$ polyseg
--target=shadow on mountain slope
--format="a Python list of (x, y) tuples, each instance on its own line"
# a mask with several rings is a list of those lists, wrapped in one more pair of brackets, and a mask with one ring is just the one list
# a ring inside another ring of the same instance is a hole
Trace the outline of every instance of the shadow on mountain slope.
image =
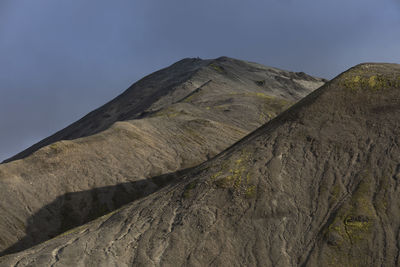
[[(70, 230), (118, 209), (124, 205), (147, 196), (159, 190), (165, 186), (174, 183), (176, 177), (189, 170), (190, 168), (177, 172), (132, 182), (123, 183), (113, 186), (101, 187), (78, 192), (67, 193), (58, 197), (52, 202), (42, 208), (27, 220), (26, 232), (26, 236), (10, 247), (0, 253), (0, 257), (6, 255), (22, 251), (50, 239)], [(56, 231), (52, 228), (46, 226), (50, 223), (57, 223), (59, 227)]]

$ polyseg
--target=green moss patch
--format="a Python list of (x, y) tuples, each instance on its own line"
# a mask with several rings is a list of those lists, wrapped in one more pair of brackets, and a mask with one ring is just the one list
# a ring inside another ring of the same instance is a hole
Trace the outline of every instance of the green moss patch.
[(185, 189), (183, 193), (182, 197), (186, 199), (191, 197), (191, 193), (193, 189), (197, 186), (197, 181), (194, 181), (185, 186)]
[[(328, 246), (324, 252), (326, 258), (330, 258), (330, 261), (340, 263), (341, 266), (357, 266), (361, 257), (367, 257), (363, 253), (363, 251), (368, 251), (369, 244), (373, 236), (373, 231), (376, 217), (374, 207), (372, 202), (373, 196), (372, 183), (372, 179), (367, 177), (362, 180), (349, 200), (347, 200), (337, 212), (331, 223), (325, 231), (325, 239), (327, 242)], [(334, 188), (332, 192), (337, 191)]]
[(346, 89), (355, 91), (360, 90), (366, 90), (379, 91), (387, 88), (400, 87), (400, 76), (398, 77), (386, 74), (385, 75), (381, 74), (372, 75), (361, 71), (351, 71), (350, 73), (344, 74), (340, 82), (341, 86), (342, 86)]
[(210, 66), (215, 70), (220, 73), (226, 73), (225, 69), (223, 69), (225, 68), (221, 66), (214, 63), (210, 64)]
[(231, 190), (238, 195), (242, 196), (246, 198), (251, 198), (255, 196), (256, 190), (256, 186), (252, 184), (251, 173), (251, 169), (249, 169), (250, 164), (249, 162), (250, 154), (242, 152), (240, 157), (229, 161), (224, 164), (219, 171), (212, 175), (211, 174), (211, 179), (215, 186), (218, 188)]

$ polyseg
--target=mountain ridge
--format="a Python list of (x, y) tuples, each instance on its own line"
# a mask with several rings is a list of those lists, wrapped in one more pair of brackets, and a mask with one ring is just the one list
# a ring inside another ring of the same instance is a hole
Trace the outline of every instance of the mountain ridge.
[[(196, 59), (185, 60), (186, 64), (195, 63), (189, 71), (200, 65), (205, 67), (189, 80), (185, 80), (182, 85), (176, 85), (176, 77), (187, 75), (188, 69), (173, 65), (155, 76), (149, 76), (141, 82), (142, 90), (153, 87), (148, 94), (150, 101), (154, 91), (166, 89), (157, 83), (164, 80), (161, 84), (173, 82), (178, 89), (172, 89), (161, 98), (154, 99), (150, 107), (140, 109), (135, 115), (124, 109), (131, 99), (124, 94), (122, 105), (115, 99), (112, 106), (106, 109), (116, 109), (112, 118), (118, 118), (124, 112), (125, 120), (115, 122), (106, 129), (94, 134), (70, 140), (59, 140), (42, 147), (23, 159), (16, 160), (0, 165), (0, 249), (6, 254), (23, 250), (87, 222), (145, 195), (153, 193), (166, 185), (169, 181), (148, 178), (192, 167), (211, 158), (244, 136), (275, 116), (320, 85), (324, 83), (321, 79), (311, 77), (301, 73), (297, 74), (243, 61), (225, 58), (221, 58), (216, 61), (204, 61)], [(90, 132), (93, 121), (89, 118), (85, 128)], [(86, 132), (78, 126), (77, 136)], [(104, 114), (100, 114), (98, 120), (102, 120)], [(131, 120), (131, 115), (139, 118)]]
[[(155, 109), (160, 109), (166, 106), (165, 103), (155, 107), (151, 107), (161, 99), (163, 99), (178, 86), (184, 84), (205, 68), (210, 66), (220, 72), (224, 72), (224, 69), (215, 64), (225, 61), (236, 62), (236, 63), (245, 62), (238, 60), (222, 56), (216, 59), (210, 59), (204, 60), (197, 58), (185, 58), (169, 66), (144, 77), (135, 83), (114, 99), (108, 102), (61, 130), (17, 154), (3, 161), (5, 163), (18, 159), (24, 158), (40, 148), (51, 143), (62, 140), (69, 140), (94, 134), (105, 130), (115, 122), (140, 118), (146, 115), (146, 109), (150, 108)], [(150, 89), (154, 86), (161, 89), (148, 96), (153, 102), (148, 103), (143, 97), (138, 97), (136, 104), (133, 108), (129, 107), (130, 110), (111, 115), (111, 110), (115, 109), (113, 105), (118, 107), (122, 105), (121, 110), (133, 104), (129, 102), (121, 104), (116, 102), (127, 102), (123, 99), (133, 100), (130, 95), (143, 94), (143, 86)], [(327, 82), (323, 79), (317, 79), (302, 72), (295, 73), (284, 71), (293, 74), (290, 76), (308, 81), (317, 82)], [(184, 70), (183, 77), (180, 73), (177, 80), (175, 76), (166, 81), (160, 80), (157, 78), (165, 79), (165, 75), (171, 75), (171, 73)], [(189, 94), (200, 88), (211, 80), (204, 79), (203, 83), (192, 85), (192, 89), (189, 89)], [(188, 95), (183, 93), (173, 101), (166, 104), (169, 105), (177, 101), (181, 100)], [(101, 122), (91, 122), (89, 126), (87, 121), (93, 120), (98, 121), (95, 117), (102, 113)], [(247, 62), (244, 64), (251, 64), (253, 68), (263, 66), (256, 63)], [(281, 70), (269, 67), (267, 69), (283, 72)], [(152, 84), (146, 85), (147, 81)], [(84, 129), (89, 127), (89, 131)]]

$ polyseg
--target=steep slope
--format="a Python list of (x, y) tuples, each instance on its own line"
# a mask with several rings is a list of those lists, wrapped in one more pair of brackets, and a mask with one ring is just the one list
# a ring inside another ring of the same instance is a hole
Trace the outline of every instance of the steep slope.
[(296, 101), (323, 83), (321, 79), (314, 78), (301, 73), (292, 73), (247, 62), (226, 58), (220, 58), (215, 60), (186, 59), (143, 79), (114, 100), (53, 136), (48, 138), (16, 157), (29, 156), (0, 165), (0, 250), (3, 254), (19, 251), (46, 240), (74, 227), (85, 223), (140, 197), (150, 194), (168, 183), (168, 179), (144, 179), (194, 166), (212, 157), (278, 114)]
[(399, 197), (400, 159), (400, 64), (361, 64), (345, 72), (215, 158), (179, 175), (170, 176), (175, 182), (114, 212), (23, 252), (0, 258), (1, 266), (214, 266), (399, 266), (400, 215)]

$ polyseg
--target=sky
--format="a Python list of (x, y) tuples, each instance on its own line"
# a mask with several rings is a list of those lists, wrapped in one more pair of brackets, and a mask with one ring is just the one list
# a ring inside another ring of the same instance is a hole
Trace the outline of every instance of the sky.
[(0, 162), (61, 129), (120, 94), (133, 83), (144, 76), (186, 57), (215, 58), (221, 56), (227, 56), (293, 71), (303, 71), (309, 74), (330, 79), (352, 66), (362, 62), (389, 62), (400, 63), (400, 0), (195, 0), (0, 0)]

